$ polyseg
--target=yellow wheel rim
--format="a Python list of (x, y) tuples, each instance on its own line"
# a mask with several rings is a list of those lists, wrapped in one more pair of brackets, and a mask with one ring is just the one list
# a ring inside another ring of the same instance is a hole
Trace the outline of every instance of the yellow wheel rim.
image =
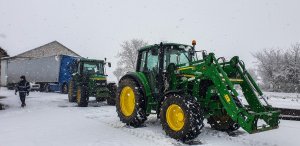
[(67, 85), (64, 85), (63, 90), (65, 91), (63, 91), (65, 94), (68, 89)]
[(81, 95), (81, 89), (79, 88), (77, 89), (77, 93), (76, 100), (77, 98), (77, 103), (80, 103)]
[(173, 104), (169, 106), (166, 112), (166, 119), (169, 126), (172, 130), (177, 131), (181, 130), (183, 127), (185, 123), (184, 124), (185, 117), (184, 113), (180, 106), (177, 105), (177, 104)]
[(127, 86), (123, 88), (120, 95), (120, 101), (121, 113), (122, 111), (123, 115), (128, 116), (132, 115), (133, 112), (135, 107), (135, 97), (134, 92), (132, 88), (128, 86)]

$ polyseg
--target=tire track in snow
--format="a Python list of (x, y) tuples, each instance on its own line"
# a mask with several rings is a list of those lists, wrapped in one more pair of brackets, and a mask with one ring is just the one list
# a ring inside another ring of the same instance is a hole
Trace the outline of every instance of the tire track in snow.
[[(88, 117), (86, 118), (94, 119), (109, 126), (110, 127), (115, 128), (134, 136), (148, 141), (154, 144), (159, 145), (163, 145), (165, 146), (170, 145), (179, 146), (183, 146), (187, 145), (173, 139), (171, 138), (170, 138), (165, 135), (161, 133), (157, 132), (147, 129), (147, 127), (135, 128), (127, 126), (119, 121), (112, 121), (111, 119), (109, 120), (108, 116), (102, 115), (104, 114), (99, 112), (103, 112), (103, 110), (99, 111), (95, 111), (93, 110), (84, 116)], [(148, 123), (149, 122), (145, 123), (148, 124)], [(105, 118), (102, 117), (107, 117)]]
[(229, 136), (226, 132), (222, 132), (215, 130), (208, 128), (210, 127), (205, 127), (202, 129), (202, 133), (195, 139), (198, 139), (202, 137), (203, 136), (208, 136), (227, 141), (235, 143), (239, 143), (243, 145), (243, 146), (247, 145), (248, 146), (276, 146), (278, 145), (274, 144), (263, 141), (256, 140), (243, 137), (243, 135), (247, 134), (247, 133), (236, 136), (237, 137)]
[[(125, 124), (120, 122), (117, 118), (112, 118), (113, 116), (117, 117), (116, 113), (112, 115), (111, 110), (106, 108), (102, 107), (103, 109), (98, 110), (100, 109), (90, 108), (85, 110), (81, 110), (84, 114), (86, 118), (93, 119), (105, 124), (113, 128), (120, 129), (120, 130), (129, 134), (148, 141), (157, 145), (166, 145), (183, 146), (187, 146), (187, 144), (185, 144), (169, 137), (163, 132), (159, 130), (148, 129), (151, 128), (157, 128), (157, 121), (153, 121), (153, 119), (148, 119), (145, 123), (148, 127), (135, 128), (126, 126)], [(247, 138), (248, 137), (243, 137), (244, 134), (239, 135), (235, 137), (229, 136), (227, 133), (218, 131), (211, 129), (208, 127), (203, 127), (201, 134), (194, 140), (200, 141), (204, 144), (201, 145), (208, 145), (211, 143), (204, 137), (211, 137), (226, 141), (230, 143), (233, 143), (245, 146), (276, 146), (278, 145), (274, 144), (268, 142), (251, 139)]]

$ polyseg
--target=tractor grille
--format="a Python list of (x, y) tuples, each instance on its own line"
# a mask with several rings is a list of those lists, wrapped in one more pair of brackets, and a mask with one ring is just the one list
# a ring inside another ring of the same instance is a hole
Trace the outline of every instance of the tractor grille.
[(106, 80), (96, 80), (95, 83), (96, 86), (102, 86), (100, 87), (105, 86), (106, 86)]

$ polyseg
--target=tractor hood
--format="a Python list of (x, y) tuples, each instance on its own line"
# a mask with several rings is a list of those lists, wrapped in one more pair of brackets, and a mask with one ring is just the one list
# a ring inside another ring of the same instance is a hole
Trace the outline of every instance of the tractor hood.
[(102, 75), (91, 75), (90, 78), (90, 80), (97, 81), (106, 81), (106, 79), (107, 81), (106, 76)]

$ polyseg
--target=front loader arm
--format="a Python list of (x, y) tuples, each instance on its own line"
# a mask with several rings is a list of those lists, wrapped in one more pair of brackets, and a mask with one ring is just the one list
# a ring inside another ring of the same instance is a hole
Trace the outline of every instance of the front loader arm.
[[(234, 98), (238, 98), (238, 94), (233, 85), (234, 85), (227, 75), (223, 68), (226, 64), (224, 62), (223, 67), (218, 63), (216, 58), (215, 58), (213, 53), (210, 53), (205, 60), (206, 64), (205, 69), (202, 70), (203, 74), (212, 81), (216, 89), (217, 89), (220, 100), (224, 108), (230, 117), (236, 122), (245, 130), (250, 133), (253, 133), (266, 130), (273, 129), (278, 127), (278, 120), (279, 112), (277, 111), (268, 110), (259, 102), (258, 98), (255, 93), (254, 88), (249, 77), (252, 79), (249, 74), (245, 76), (245, 74), (241, 73), (241, 69), (240, 66), (236, 66), (228, 61), (227, 65), (231, 65), (232, 68), (235, 68), (242, 80), (241, 86), (243, 89), (244, 95), (249, 104), (249, 108), (244, 107), (242, 106), (238, 106), (235, 102)], [(263, 127), (258, 127), (257, 123), (260, 118), (265, 121), (267, 125)]]

